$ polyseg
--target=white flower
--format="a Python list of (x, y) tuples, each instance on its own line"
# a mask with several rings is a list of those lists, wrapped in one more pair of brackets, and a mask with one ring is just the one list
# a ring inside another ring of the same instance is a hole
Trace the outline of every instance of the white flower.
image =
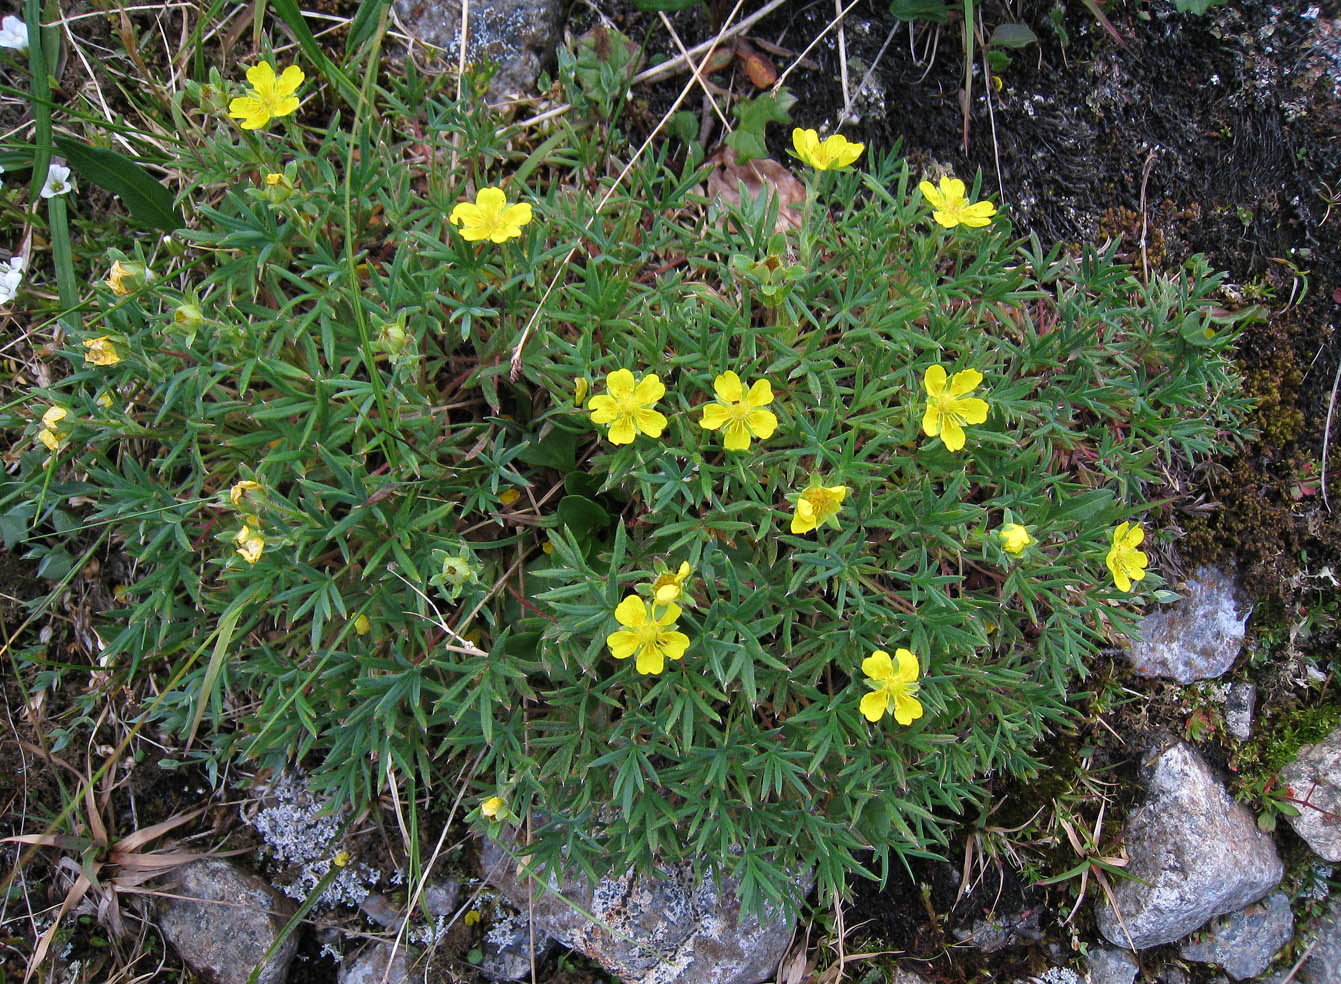
[(27, 52), (29, 44), (28, 32), (26, 23), (21, 19), (12, 15), (6, 15), (0, 23), (0, 46), (22, 52)]
[(68, 167), (62, 164), (53, 162), (49, 166), (48, 172), (43, 186), (40, 192), (42, 198), (48, 199), (58, 195), (63, 195), (73, 190), (75, 185), (69, 180), (70, 171)]
[(22, 281), (25, 263), (23, 257), (15, 255), (6, 263), (0, 265), (0, 305), (6, 305), (13, 299)]

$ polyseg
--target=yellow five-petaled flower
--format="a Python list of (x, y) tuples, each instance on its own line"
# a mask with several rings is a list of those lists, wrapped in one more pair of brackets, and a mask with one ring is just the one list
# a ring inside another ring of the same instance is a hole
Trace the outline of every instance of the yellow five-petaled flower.
[(805, 163), (819, 170), (839, 169), (852, 165), (860, 156), (864, 148), (864, 144), (848, 141), (842, 134), (833, 134), (821, 142), (815, 129), (795, 128), (793, 132), (793, 146), (797, 156)]
[(923, 707), (915, 696), (918, 689), (919, 664), (913, 653), (906, 649), (896, 649), (897, 669), (886, 651), (877, 650), (862, 662), (862, 669), (868, 678), (868, 685), (873, 687), (872, 691), (864, 696), (860, 703), (861, 712), (870, 722), (877, 722), (887, 713), (892, 713), (899, 724), (907, 726), (923, 715)]
[(1148, 558), (1145, 553), (1137, 549), (1144, 539), (1144, 531), (1140, 525), (1124, 522), (1113, 531), (1110, 549), (1106, 557), (1106, 564), (1118, 589), (1125, 592), (1131, 590), (1131, 582), (1141, 580), (1145, 577)]
[(87, 340), (82, 343), (86, 350), (86, 363), (103, 367), (115, 366), (121, 359), (119, 352), (108, 336), (101, 336), (94, 339)]
[(982, 424), (987, 418), (989, 406), (985, 400), (966, 396), (982, 382), (983, 374), (973, 368), (957, 372), (947, 386), (947, 372), (941, 365), (937, 364), (926, 369), (923, 382), (927, 395), (927, 404), (922, 424), (923, 432), (930, 437), (940, 436), (946, 448), (952, 452), (961, 450), (965, 443), (964, 424)]
[(654, 603), (646, 602), (638, 595), (627, 595), (615, 609), (615, 619), (626, 628), (607, 635), (607, 644), (613, 657), (620, 660), (635, 656), (638, 673), (655, 675), (663, 672), (666, 659), (680, 660), (690, 644), (689, 636), (675, 630), (675, 623), (681, 613), (680, 606), (673, 604), (667, 605), (660, 615), (655, 614)]
[(668, 423), (666, 416), (650, 408), (665, 394), (665, 387), (656, 374), (650, 373), (638, 380), (629, 369), (620, 369), (606, 375), (607, 394), (592, 396), (587, 405), (594, 423), (599, 425), (610, 424), (608, 435), (611, 444), (631, 444), (639, 431), (653, 438), (659, 437)]
[(836, 517), (847, 494), (847, 487), (842, 485), (827, 487), (816, 482), (803, 491), (797, 499), (795, 510), (790, 526), (790, 531), (794, 534), (805, 534), (827, 522), (838, 525)]
[(747, 390), (735, 372), (729, 370), (715, 378), (714, 385), (717, 401), (704, 406), (701, 426), (710, 430), (722, 429), (725, 449), (730, 450), (747, 450), (753, 437), (764, 441), (773, 434), (777, 425), (777, 418), (770, 410), (762, 409), (774, 400), (771, 385), (767, 379), (756, 380)]
[(229, 117), (241, 120), (239, 125), (244, 129), (254, 130), (263, 127), (272, 119), (292, 114), (301, 103), (295, 94), (305, 79), (303, 71), (296, 65), (287, 67), (277, 78), (274, 67), (269, 62), (261, 62), (247, 70), (246, 77), (251, 86), (251, 94), (233, 99), (229, 105)]
[(503, 243), (512, 238), (521, 236), (521, 228), (532, 220), (533, 210), (530, 204), (523, 202), (509, 205), (501, 188), (487, 187), (478, 191), (475, 202), (461, 201), (454, 207), (449, 217), (451, 223), (461, 227), (462, 238), (470, 242), (489, 240), (495, 243)]
[(481, 815), (490, 819), (494, 819), (498, 817), (500, 813), (505, 811), (505, 805), (502, 798), (496, 795), (488, 798), (481, 803), (480, 810)]
[(933, 219), (944, 228), (953, 228), (961, 224), (970, 227), (982, 227), (988, 225), (996, 211), (995, 206), (987, 201), (971, 203), (967, 197), (964, 181), (950, 177), (942, 177), (938, 187), (925, 180), (919, 183), (919, 190), (933, 210)]
[(1035, 540), (1024, 526), (1016, 523), (1007, 523), (1002, 525), (997, 532), (1002, 544), (1002, 549), (1009, 553), (1019, 555), (1026, 547), (1035, 542)]

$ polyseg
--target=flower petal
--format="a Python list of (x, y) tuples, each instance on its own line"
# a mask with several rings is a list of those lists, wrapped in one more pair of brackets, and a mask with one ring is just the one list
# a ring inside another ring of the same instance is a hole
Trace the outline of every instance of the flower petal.
[(702, 418), (700, 423), (703, 428), (711, 430), (716, 430), (731, 419), (727, 408), (720, 403), (712, 402), (704, 405)]
[(941, 395), (945, 390), (947, 374), (943, 366), (935, 364), (926, 369), (924, 373), (923, 384), (928, 395), (933, 397)]
[(449, 215), (449, 221), (454, 225), (458, 226), (464, 223), (471, 225), (477, 225), (480, 221), (480, 209), (471, 202), (463, 201), (456, 204)]
[(918, 679), (920, 667), (916, 657), (911, 651), (903, 648), (898, 648), (895, 655), (898, 662), (898, 668), (894, 680), (905, 683), (910, 683)]
[(914, 696), (903, 694), (895, 695), (895, 720), (900, 724), (906, 726), (923, 716), (923, 709), (921, 704)]
[(774, 399), (771, 383), (766, 379), (758, 379), (749, 389), (743, 401), (753, 408), (768, 406)]
[(751, 441), (749, 430), (743, 421), (732, 419), (723, 430), (724, 440), (724, 449), (732, 451), (748, 450)]
[(614, 659), (626, 659), (633, 655), (638, 646), (639, 636), (635, 631), (621, 630), (607, 635), (607, 644)]
[(654, 410), (640, 409), (635, 412), (634, 419), (638, 430), (654, 438), (660, 437), (668, 423), (668, 419), (662, 414)]
[(657, 641), (657, 646), (666, 658), (677, 660), (682, 659), (690, 644), (690, 638), (685, 634), (677, 630), (658, 634)]
[(650, 405), (661, 399), (665, 395), (666, 387), (655, 373), (649, 373), (640, 380), (633, 392), (635, 400), (644, 405)]
[(966, 369), (955, 373), (950, 383), (950, 395), (955, 397), (964, 396), (980, 385), (983, 379), (983, 374), (975, 369)]
[(924, 180), (919, 182), (919, 189), (927, 203), (934, 209), (938, 209), (943, 207), (945, 203), (943, 197), (938, 189), (928, 181)]
[(273, 67), (267, 62), (262, 61), (248, 69), (245, 74), (248, 81), (252, 87), (260, 92), (274, 88), (275, 74)]
[(948, 208), (933, 211), (933, 219), (940, 225), (945, 228), (950, 229), (954, 228), (960, 224), (960, 217), (957, 209), (953, 209)]
[(637, 430), (633, 416), (622, 415), (617, 416), (607, 435), (609, 441), (615, 445), (632, 444), (637, 437)]
[(714, 379), (714, 391), (719, 399), (724, 403), (729, 404), (741, 402), (745, 396), (741, 381), (735, 372), (729, 370)]
[(989, 404), (984, 400), (977, 398), (961, 398), (955, 402), (954, 410), (969, 424), (980, 424), (986, 421), (989, 411)]
[(940, 191), (944, 199), (952, 205), (958, 205), (966, 202), (966, 186), (962, 180), (952, 177), (943, 177), (940, 181)]
[(668, 604), (665, 611), (660, 616), (656, 617), (657, 624), (662, 627), (667, 627), (673, 625), (678, 619), (683, 611), (677, 604)]
[(499, 187), (486, 187), (478, 190), (476, 197), (476, 203), (480, 209), (494, 215), (501, 215), (507, 203), (505, 193)]
[(635, 594), (630, 594), (623, 599), (616, 608), (614, 614), (619, 624), (635, 629), (644, 625), (649, 617), (646, 604), (641, 597)]
[(608, 374), (606, 378), (606, 384), (609, 395), (617, 400), (623, 400), (633, 394), (635, 386), (635, 379), (631, 371), (624, 369), (618, 369)]
[(936, 437), (940, 432), (942, 415), (938, 407), (932, 404), (929, 404), (924, 414), (922, 425), (923, 432), (929, 437)]
[(958, 422), (951, 417), (944, 417), (941, 422), (941, 431), (940, 436), (946, 448), (953, 452), (961, 450), (965, 443), (965, 432)]
[(872, 723), (879, 721), (887, 711), (888, 702), (883, 690), (876, 690), (868, 693), (862, 697), (860, 704), (861, 713)]
[(665, 655), (656, 645), (646, 645), (637, 653), (636, 668), (639, 673), (645, 675), (657, 675), (663, 672), (665, 664)]
[(887, 651), (877, 650), (864, 660), (861, 667), (864, 674), (872, 680), (882, 682), (892, 679), (894, 675), (894, 665)]
[(284, 69), (279, 77), (276, 87), (277, 95), (284, 97), (291, 97), (301, 85), (306, 78), (300, 66), (292, 65)]
[(1122, 540), (1122, 545), (1133, 550), (1143, 542), (1145, 535), (1143, 528), (1138, 524), (1130, 528), (1125, 536)]
[(771, 411), (759, 409), (751, 412), (746, 419), (746, 424), (755, 437), (761, 440), (767, 439), (775, 432), (777, 425), (777, 418)]
[(801, 534), (809, 532), (817, 528), (814, 506), (807, 500), (803, 498), (798, 500), (790, 527), (791, 534)]

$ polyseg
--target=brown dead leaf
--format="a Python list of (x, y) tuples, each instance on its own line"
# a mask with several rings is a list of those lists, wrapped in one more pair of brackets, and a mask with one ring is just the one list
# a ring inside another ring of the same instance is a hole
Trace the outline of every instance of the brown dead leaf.
[(708, 197), (733, 205), (740, 205), (739, 184), (743, 182), (750, 196), (756, 199), (765, 189), (779, 197), (779, 208), (774, 233), (785, 233), (799, 227), (802, 221), (805, 187), (783, 164), (768, 158), (736, 163), (734, 149), (724, 146), (709, 159), (715, 168), (709, 175), (707, 185)]
[(736, 44), (735, 53), (742, 63), (745, 71), (751, 82), (758, 89), (767, 89), (777, 81), (777, 71), (771, 60), (757, 50), (744, 39), (739, 39)]

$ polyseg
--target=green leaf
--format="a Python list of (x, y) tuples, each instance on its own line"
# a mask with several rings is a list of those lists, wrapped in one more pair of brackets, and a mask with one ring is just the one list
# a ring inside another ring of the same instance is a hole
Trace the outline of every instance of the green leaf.
[(895, 19), (906, 22), (917, 21), (926, 21), (945, 25), (948, 20), (948, 5), (941, 0), (892, 0), (889, 6), (889, 12)]
[(528, 440), (517, 455), (518, 459), (527, 464), (539, 467), (550, 467), (562, 473), (571, 472), (575, 467), (578, 435), (555, 427), (542, 437)]
[(561, 524), (565, 525), (575, 534), (589, 534), (606, 528), (610, 521), (610, 514), (595, 501), (579, 495), (567, 495), (562, 498), (557, 508), (557, 513)]
[(785, 87), (738, 103), (732, 110), (738, 121), (737, 129), (726, 138), (726, 143), (736, 151), (738, 161), (763, 158), (768, 156), (765, 139), (765, 127), (769, 122), (786, 123), (790, 120), (789, 110), (797, 100)]
[(690, 9), (698, 5), (702, 0), (634, 0), (634, 7), (641, 11), (652, 12), (661, 11), (672, 12)]
[(91, 146), (69, 137), (55, 136), (54, 142), (69, 164), (81, 177), (121, 198), (132, 218), (144, 226), (167, 232), (175, 231), (185, 225), (182, 217), (174, 206), (173, 195), (134, 160), (110, 149)]
[(1038, 37), (1028, 26), (1020, 23), (1004, 23), (997, 26), (993, 32), (989, 41), (989, 45), (1019, 49), (1038, 42)]

